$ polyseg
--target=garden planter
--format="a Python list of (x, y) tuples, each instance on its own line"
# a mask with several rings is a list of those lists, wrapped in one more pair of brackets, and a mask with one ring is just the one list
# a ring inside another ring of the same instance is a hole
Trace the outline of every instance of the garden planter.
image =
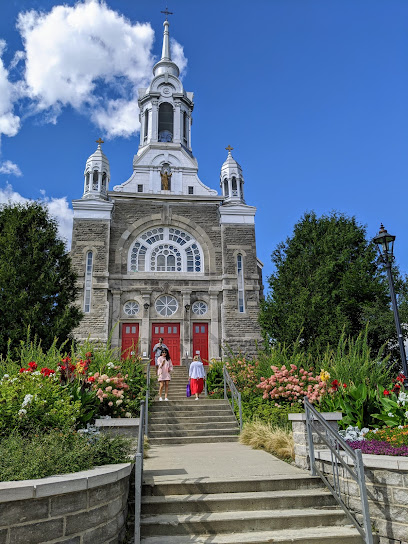
[(131, 463), (107, 465), (80, 472), (33, 480), (0, 482), (0, 542), (19, 544), (47, 544), (52, 542), (94, 544), (98, 542), (108, 542), (114, 544), (120, 544), (124, 538)]

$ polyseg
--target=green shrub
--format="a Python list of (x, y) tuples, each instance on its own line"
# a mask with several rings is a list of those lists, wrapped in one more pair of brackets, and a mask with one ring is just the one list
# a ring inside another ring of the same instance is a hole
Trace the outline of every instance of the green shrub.
[(81, 401), (73, 399), (69, 388), (61, 386), (58, 377), (54, 374), (47, 376), (42, 375), (38, 370), (22, 372), (13, 377), (4, 376), (0, 381), (0, 436), (7, 434), (14, 429), (20, 432), (32, 432), (34, 428), (44, 431), (51, 429), (68, 429), (74, 427), (81, 414)]
[(212, 360), (209, 366), (206, 377), (207, 389), (208, 394), (213, 398), (223, 398), (224, 394), (224, 390), (223, 369), (224, 363), (221, 361)]
[(242, 399), (242, 413), (244, 422), (249, 422), (256, 420), (269, 424), (274, 427), (289, 428), (290, 424), (288, 417), (288, 413), (298, 413), (304, 411), (303, 405), (299, 403), (293, 406), (287, 405), (282, 405), (278, 408), (273, 401), (257, 396), (246, 395), (241, 397)]
[(40, 429), (36, 435), (24, 436), (15, 432), (6, 437), (0, 438), (0, 481), (20, 480), (42, 478), (59, 474), (65, 474), (90, 469), (96, 466), (128, 462), (132, 446), (131, 439), (123, 437), (110, 437), (101, 433), (97, 439), (91, 441), (85, 436), (76, 432), (64, 432), (54, 431), (44, 434)]

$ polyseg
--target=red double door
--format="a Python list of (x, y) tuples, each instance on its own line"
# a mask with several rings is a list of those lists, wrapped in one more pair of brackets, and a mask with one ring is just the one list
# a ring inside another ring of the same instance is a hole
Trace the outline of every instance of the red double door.
[[(159, 338), (163, 338), (163, 343), (167, 346), (173, 365), (180, 365), (180, 323), (153, 323), (152, 328), (151, 349), (159, 342)], [(152, 365), (155, 361), (155, 358), (152, 350), (152, 353)]]

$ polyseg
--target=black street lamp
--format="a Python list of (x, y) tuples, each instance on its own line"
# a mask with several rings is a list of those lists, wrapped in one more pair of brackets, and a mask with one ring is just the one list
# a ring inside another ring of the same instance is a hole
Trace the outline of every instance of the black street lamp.
[(389, 234), (382, 224), (381, 224), (379, 232), (374, 238), (373, 240), (378, 246), (380, 254), (380, 260), (384, 263), (387, 273), (390, 291), (395, 323), (397, 331), (399, 345), (402, 364), (405, 380), (404, 384), (407, 389), (408, 386), (408, 370), (403, 336), (399, 316), (396, 298), (392, 273), (392, 263), (395, 258), (393, 254), (393, 248), (396, 236)]

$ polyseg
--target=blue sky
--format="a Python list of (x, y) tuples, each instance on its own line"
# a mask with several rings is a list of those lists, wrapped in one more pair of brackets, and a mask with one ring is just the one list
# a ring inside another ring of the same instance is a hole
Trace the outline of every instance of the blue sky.
[[(246, 202), (257, 207), (256, 224), (258, 256), (264, 263), (265, 280), (272, 270), (270, 255), (277, 244), (291, 234), (294, 225), (306, 211), (315, 210), (319, 215), (335, 210), (354, 216), (367, 227), (368, 236), (375, 236), (381, 221), (396, 236), (395, 255), (402, 271), (408, 273), (407, 155), (408, 145), (408, 2), (395, 0), (316, 0), (190, 1), (174, 0), (170, 4), (170, 35), (184, 48), (184, 58), (179, 49), (178, 59), (188, 61), (183, 77), (184, 89), (195, 92), (195, 103), (192, 146), (199, 163), (199, 176), (205, 184), (219, 191), (219, 173), (229, 144), (234, 147), (233, 156), (243, 166)], [(138, 144), (138, 122), (133, 91), (150, 78), (152, 62), (160, 56), (164, 1), (108, 0), (104, 6), (94, 0), (86, 2), (65, 1), (64, 6), (52, 0), (10, 0), (1, 3), (0, 32), (1, 67), (0, 72), (0, 201), (44, 198), (61, 220), (63, 234), (69, 233), (71, 217), (70, 201), (82, 196), (84, 166), (100, 135), (105, 139), (104, 149), (111, 165), (111, 188), (129, 178)], [(91, 48), (81, 46), (93, 35)]]

